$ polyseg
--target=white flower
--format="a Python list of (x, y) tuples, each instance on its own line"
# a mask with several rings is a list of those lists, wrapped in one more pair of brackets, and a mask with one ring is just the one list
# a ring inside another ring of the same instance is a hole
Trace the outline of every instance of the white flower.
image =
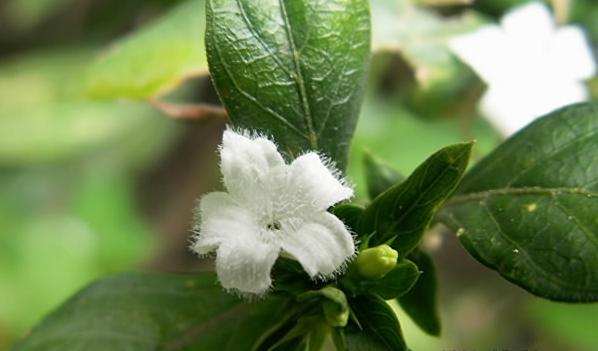
[(353, 239), (342, 221), (327, 211), (330, 206), (353, 196), (353, 190), (342, 183), (321, 160), (317, 154), (312, 152), (300, 156), (290, 164), (286, 164), (273, 142), (263, 137), (248, 137), (226, 129), (220, 151), (223, 179), (227, 192), (215, 192), (204, 195), (199, 204), (200, 223), (197, 228), (192, 250), (201, 255), (216, 250), (216, 270), (222, 287), (244, 293), (261, 294), (267, 291), (271, 285), (270, 271), (281, 251), (298, 261), (311, 277), (330, 277), (341, 268), (347, 259), (354, 255), (355, 249)]
[(564, 105), (587, 100), (589, 93), (583, 81), (594, 76), (596, 67), (591, 50), (582, 30), (578, 27), (570, 25), (557, 28), (554, 20), (546, 6), (539, 3), (532, 3), (518, 7), (504, 16), (501, 21), (501, 26), (489, 25), (468, 34), (457, 37), (450, 41), (450, 47), (459, 58), (472, 67), (489, 88), (481, 100), (481, 110), (495, 127), (504, 135), (508, 136), (525, 126), (538, 117)]

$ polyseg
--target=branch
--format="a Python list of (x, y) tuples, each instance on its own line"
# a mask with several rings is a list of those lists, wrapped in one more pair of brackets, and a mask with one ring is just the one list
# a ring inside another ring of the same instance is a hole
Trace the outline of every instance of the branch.
[(192, 121), (208, 120), (211, 119), (224, 121), (228, 121), (228, 116), (224, 108), (218, 106), (206, 104), (178, 104), (161, 101), (157, 99), (149, 99), (149, 104), (163, 113), (172, 118), (177, 120)]

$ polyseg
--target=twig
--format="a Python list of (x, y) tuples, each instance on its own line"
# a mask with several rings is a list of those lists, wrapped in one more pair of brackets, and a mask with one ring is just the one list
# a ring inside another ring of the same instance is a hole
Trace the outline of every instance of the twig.
[(557, 23), (563, 25), (567, 23), (569, 19), (571, 7), (571, 1), (569, 0), (552, 0), (552, 3)]
[(189, 121), (195, 121), (212, 119), (226, 121), (228, 120), (228, 116), (224, 108), (218, 106), (206, 104), (178, 104), (161, 101), (157, 99), (151, 99), (147, 102), (152, 106), (173, 119)]

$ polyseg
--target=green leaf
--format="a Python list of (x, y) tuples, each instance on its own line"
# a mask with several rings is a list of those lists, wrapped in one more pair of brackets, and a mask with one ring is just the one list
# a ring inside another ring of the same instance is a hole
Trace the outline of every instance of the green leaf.
[(376, 294), (386, 300), (392, 299), (400, 296), (408, 292), (413, 287), (421, 273), (416, 265), (409, 260), (403, 259), (397, 264), (395, 268), (388, 273), (381, 279), (371, 280), (363, 279), (358, 282), (355, 287), (358, 294)]
[(598, 103), (573, 105), (556, 111), (536, 121), (515, 135), (477, 164), (467, 175), (457, 193), (447, 204), (439, 218), (456, 231), (461, 242), (471, 254), (484, 264), (496, 270), (507, 279), (535, 294), (550, 299), (573, 302), (598, 301), (598, 151)]
[(285, 343), (284, 343), (269, 351), (308, 351), (310, 350), (306, 350), (307, 346), (306, 344), (307, 340), (305, 338), (301, 337), (297, 337)]
[(269, 336), (263, 341), (258, 342), (257, 346), (251, 350), (255, 351), (320, 351), (322, 345), (329, 333), (330, 328), (322, 319), (320, 316), (301, 316), (303, 312), (299, 312), (294, 318), (285, 322), (290, 328), (282, 328)]
[(295, 157), (306, 150), (318, 150), (330, 157), (343, 169), (360, 108), (366, 65), (369, 55), (369, 9), (367, 0), (335, 0), (327, 1), (305, 0), (234, 0), (208, 0), (206, 43), (210, 70), (217, 90), (235, 126), (271, 134), (288, 156)]
[(272, 273), (274, 284), (274, 291), (279, 292), (288, 293), (294, 295), (299, 294), (312, 289), (317, 288), (317, 286), (297, 261), (287, 258), (279, 257), (276, 262), (273, 268)]
[(258, 305), (249, 305), (223, 292), (212, 273), (195, 274), (128, 274), (101, 280), (84, 289), (52, 313), (23, 340), (15, 346), (14, 351), (43, 350), (51, 349), (75, 351), (112, 350), (236, 350), (249, 350), (262, 330), (268, 326), (281, 311), (276, 309), (283, 306), (276, 300), (261, 301)]
[(404, 180), (404, 177), (387, 163), (377, 158), (367, 151), (364, 155), (364, 165), (368, 194), (371, 199), (373, 199), (388, 189)]
[(297, 319), (300, 315), (301, 311), (298, 309), (287, 305), (282, 314), (277, 315), (278, 319), (272, 324), (270, 328), (266, 329), (256, 341), (251, 349), (253, 351), (266, 351), (274, 349), (281, 344), (284, 344), (289, 337), (292, 339), (297, 337)]
[[(378, 340), (374, 337), (368, 334), (362, 333), (346, 333), (346, 349), (348, 351), (388, 351), (388, 349), (382, 342)], [(339, 350), (345, 350), (345, 349), (336, 349)]]
[(354, 230), (356, 230), (358, 225), (359, 219), (363, 212), (364, 208), (358, 205), (353, 204), (349, 203), (342, 203), (332, 208), (331, 212), (341, 220), (342, 220), (345, 225)]
[[(380, 297), (373, 295), (362, 295), (350, 300), (350, 306), (361, 325), (365, 334), (376, 339), (380, 344), (385, 346), (380, 350), (397, 351), (408, 350), (403, 338), (398, 319), (390, 306)], [(350, 339), (347, 333), (347, 341), (349, 346), (349, 350), (353, 350), (350, 345)]]
[(324, 350), (323, 346), (325, 345), (327, 340), (330, 335), (331, 328), (325, 323), (321, 322), (313, 326), (311, 331), (307, 337), (307, 347), (304, 351), (320, 351)]
[(347, 343), (345, 335), (344, 328), (333, 328), (331, 332), (331, 338), (335, 347), (336, 351), (347, 351)]
[(422, 164), (403, 182), (394, 186), (381, 194), (366, 208), (359, 222), (358, 232), (362, 234), (375, 233), (370, 240), (370, 247), (392, 241), (392, 247), (398, 251), (400, 256), (404, 257), (417, 246), (434, 215), (437, 209), (452, 193), (458, 184), (466, 168), (469, 159), (472, 143), (460, 143), (442, 149), (431, 156)]
[(120, 98), (145, 99), (162, 95), (177, 87), (180, 83), (188, 78), (207, 74), (207, 61), (204, 44), (202, 38), (205, 31), (205, 0), (188, 0), (170, 11), (162, 17), (112, 45), (107, 52), (100, 55), (89, 71), (87, 91), (90, 96), (101, 98)]
[(421, 271), (421, 275), (411, 290), (397, 299), (402, 308), (420, 328), (430, 335), (439, 336), (441, 331), (440, 317), (437, 306), (436, 285), (436, 276), (434, 264), (431, 258), (425, 253), (421, 251), (417, 251), (408, 257), (415, 262)]

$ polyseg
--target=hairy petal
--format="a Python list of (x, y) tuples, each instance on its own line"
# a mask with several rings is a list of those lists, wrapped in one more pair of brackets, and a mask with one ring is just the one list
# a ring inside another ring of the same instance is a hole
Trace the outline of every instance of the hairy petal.
[(191, 250), (201, 255), (211, 252), (224, 242), (236, 240), (238, 233), (244, 233), (248, 238), (254, 236), (257, 238), (257, 234), (251, 234), (258, 230), (251, 213), (236, 204), (234, 200), (227, 193), (221, 192), (213, 192), (205, 195), (201, 198), (199, 208), (199, 224), (194, 228), (196, 233), (195, 240)]
[(277, 173), (282, 174), (286, 166), (282, 157), (278, 151), (275, 144), (266, 138), (252, 138), (236, 133), (231, 130), (226, 130), (223, 135), (223, 141), (220, 153), (221, 157), (221, 167), (224, 183), (231, 196), (242, 203), (250, 203), (261, 198), (272, 191), (272, 187), (277, 185), (281, 180)]
[(330, 276), (340, 269), (347, 259), (353, 256), (355, 249), (353, 239), (344, 224), (337, 217), (327, 212), (325, 212), (313, 217), (312, 221), (305, 222), (294, 231), (290, 231), (281, 237), (282, 245), (283, 250), (297, 259), (304, 269), (311, 277), (322, 276)]
[(273, 266), (279, 254), (280, 249), (279, 246), (271, 243), (263, 242), (243, 233), (239, 233), (240, 235), (234, 240), (223, 242), (219, 247), (217, 251), (216, 266), (216, 271), (221, 285), (226, 289), (239, 291), (244, 293), (261, 294), (266, 293), (272, 283), (270, 275)]
[(323, 211), (338, 202), (349, 198), (353, 196), (353, 189), (344, 185), (337, 178), (334, 172), (324, 165), (318, 154), (312, 152), (303, 155), (294, 160), (290, 166), (289, 177), (289, 187), (294, 190), (296, 198), (301, 198), (305, 205), (319, 211)]

